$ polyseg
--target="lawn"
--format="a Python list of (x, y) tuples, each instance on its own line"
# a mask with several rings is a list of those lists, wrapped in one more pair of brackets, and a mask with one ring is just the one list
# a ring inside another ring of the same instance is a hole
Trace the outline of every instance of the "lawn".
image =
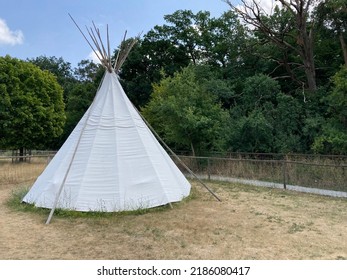
[(280, 190), (229, 183), (208, 182), (208, 186), (221, 198), (222, 202), (218, 201), (196, 182), (192, 180), (192, 196), (182, 202), (173, 204), (173, 208), (163, 207), (154, 210), (123, 214), (101, 215), (88, 215), (57, 213), (49, 225), (44, 225), (49, 211), (23, 211), (16, 203), (14, 193), (22, 192), (24, 186), (30, 186), (31, 182), (21, 183), (0, 183), (0, 259), (113, 259), (131, 260), (158, 259), (247, 259), (251, 260), (304, 259), (347, 259), (347, 200)]

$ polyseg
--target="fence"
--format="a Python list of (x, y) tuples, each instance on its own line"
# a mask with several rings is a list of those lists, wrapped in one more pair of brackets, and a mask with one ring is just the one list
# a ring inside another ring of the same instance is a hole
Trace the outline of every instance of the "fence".
[(248, 154), (248, 157), (204, 157), (180, 156), (180, 159), (196, 174), (209, 180), (213, 179), (217, 180), (238, 181), (250, 182), (259, 185), (281, 185), (285, 190), (289, 186), (299, 186), (309, 188), (321, 189), (342, 192), (347, 192), (347, 165), (344, 164), (345, 158), (340, 157), (336, 158), (332, 157), (323, 159), (314, 157), (307, 159), (307, 155), (305, 161), (297, 161), (288, 156), (281, 159), (258, 159), (250, 158)]
[[(226, 157), (196, 157), (179, 155), (180, 159), (196, 174), (209, 180), (215, 180), (242, 181), (247, 182), (252, 181), (259, 185), (270, 184), (287, 188), (295, 186), (342, 192), (347, 192), (347, 166), (346, 161), (347, 157), (342, 156), (338, 157), (333, 156), (329, 157), (316, 157), (305, 155), (291, 155), (281, 156), (277, 154), (237, 154)], [(53, 152), (40, 152), (28, 155), (20, 156), (14, 156), (4, 153), (0, 156), (0, 184), (16, 184), (33, 182), (44, 169), (54, 154)], [(174, 159), (183, 172), (185, 171), (178, 161)]]
[(13, 184), (28, 184), (33, 182), (42, 172), (47, 165), (52, 156), (46, 155), (40, 155), (31, 156), (25, 155), (27, 156), (0, 156), (0, 185)]

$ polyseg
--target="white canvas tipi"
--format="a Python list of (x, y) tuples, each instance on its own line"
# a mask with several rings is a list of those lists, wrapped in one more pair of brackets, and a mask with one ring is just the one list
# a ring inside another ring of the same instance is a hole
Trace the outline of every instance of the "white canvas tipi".
[(66, 141), (23, 199), (23, 201), (41, 207), (53, 209), (58, 208), (80, 211), (102, 211), (109, 212), (149, 208), (178, 201), (189, 195), (191, 186), (172, 160), (156, 139), (123, 90), (114, 68), (110, 67), (109, 57), (103, 57), (103, 61), (106, 71), (100, 87), (93, 102), (73, 131)]

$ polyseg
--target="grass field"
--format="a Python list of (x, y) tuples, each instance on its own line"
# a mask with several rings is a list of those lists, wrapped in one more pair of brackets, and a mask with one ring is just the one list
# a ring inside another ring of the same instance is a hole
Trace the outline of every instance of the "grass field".
[(347, 200), (273, 189), (225, 183), (207, 183), (223, 201), (219, 202), (196, 182), (192, 181), (192, 196), (183, 202), (173, 204), (173, 208), (163, 207), (149, 211), (136, 212), (131, 214), (93, 215), (83, 215), (76, 213), (59, 212), (54, 216), (50, 225), (44, 225), (49, 211), (24, 211), (27, 207), (21, 207), (15, 194), (23, 193), (23, 188), (32, 185), (32, 174), (27, 175), (31, 178), (27, 181), (0, 183), (0, 259), (173, 259), (265, 259), (269, 260), (280, 259), (347, 259)]

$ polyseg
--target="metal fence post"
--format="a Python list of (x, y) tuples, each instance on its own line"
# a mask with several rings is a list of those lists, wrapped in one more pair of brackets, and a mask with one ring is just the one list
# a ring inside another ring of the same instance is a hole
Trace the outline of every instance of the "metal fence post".
[(211, 177), (210, 166), (210, 159), (211, 158), (207, 157), (207, 167), (208, 175), (208, 179), (209, 181)]
[(284, 158), (283, 162), (282, 160), (283, 174), (283, 181), (284, 189), (286, 189), (286, 177), (287, 169), (286, 158)]

